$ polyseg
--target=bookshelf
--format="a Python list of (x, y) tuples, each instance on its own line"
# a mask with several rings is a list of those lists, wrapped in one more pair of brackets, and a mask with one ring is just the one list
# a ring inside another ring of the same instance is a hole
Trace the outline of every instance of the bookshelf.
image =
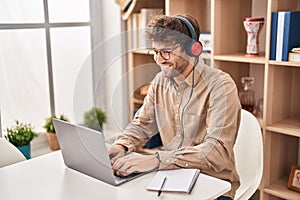
[[(166, 15), (183, 14), (188, 14), (193, 16), (198, 20), (202, 32), (210, 32), (212, 37), (212, 49), (210, 54), (204, 54), (206, 59), (212, 59), (214, 65), (229, 73), (237, 84), (239, 91), (241, 88), (241, 77), (246, 76), (253, 76), (255, 79), (254, 88), (256, 102), (263, 97), (263, 114), (262, 118), (258, 118), (262, 128), (264, 144), (264, 168), (263, 179), (257, 193), (253, 199), (270, 200), (285, 199), (296, 200), (300, 200), (300, 193), (288, 189), (287, 186), (289, 174), (292, 164), (299, 165), (300, 111), (300, 63), (294, 62), (279, 62), (269, 59), (270, 55), (271, 19), (272, 12), (283, 11), (295, 11), (300, 10), (300, 0), (193, 0), (157, 0), (147, 1), (137, 0), (133, 2), (139, 5), (122, 14), (126, 17), (127, 30), (132, 30), (132, 22), (130, 19), (133, 13), (137, 13), (142, 8), (163, 8)], [(137, 96), (141, 85), (137, 85), (136, 78), (145, 80), (144, 82), (151, 80), (159, 70), (144, 50), (137, 49), (129, 52), (127, 56), (128, 60), (127, 66), (130, 71), (140, 65), (152, 63), (153, 68), (149, 71), (141, 70), (138, 75), (136, 74), (132, 76), (129, 84), (131, 89), (132, 99), (130, 106), (131, 111), (141, 106), (143, 96)], [(247, 17), (264, 17), (265, 21), (263, 29), (260, 35), (260, 51), (259, 56), (249, 57), (245, 55), (247, 39), (247, 35), (242, 22)], [(127, 42), (130, 50), (130, 37)]]

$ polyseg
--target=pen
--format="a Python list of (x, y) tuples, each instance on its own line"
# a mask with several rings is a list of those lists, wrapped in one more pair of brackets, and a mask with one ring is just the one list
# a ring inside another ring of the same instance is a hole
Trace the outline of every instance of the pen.
[(158, 196), (160, 196), (163, 188), (165, 184), (167, 177), (168, 176), (165, 176), (162, 183), (160, 188), (158, 192)]

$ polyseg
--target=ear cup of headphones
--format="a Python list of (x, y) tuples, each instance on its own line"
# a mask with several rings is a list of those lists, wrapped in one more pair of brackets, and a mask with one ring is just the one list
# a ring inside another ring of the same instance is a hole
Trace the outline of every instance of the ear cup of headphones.
[(194, 40), (187, 42), (185, 45), (185, 50), (188, 55), (192, 57), (197, 57), (202, 53), (203, 47), (202, 43), (199, 41), (195, 41)]

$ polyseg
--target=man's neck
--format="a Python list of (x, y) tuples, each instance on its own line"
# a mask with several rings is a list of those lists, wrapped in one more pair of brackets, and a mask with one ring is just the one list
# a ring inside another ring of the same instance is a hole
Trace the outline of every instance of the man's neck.
[(188, 66), (187, 65), (186, 69), (181, 73), (182, 74), (176, 77), (174, 77), (174, 80), (178, 85), (184, 81), (193, 70), (194, 66), (195, 65), (191, 64), (191, 61)]

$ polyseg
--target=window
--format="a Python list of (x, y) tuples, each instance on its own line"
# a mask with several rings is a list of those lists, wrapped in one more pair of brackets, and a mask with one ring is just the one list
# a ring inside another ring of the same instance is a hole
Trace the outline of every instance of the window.
[[(53, 114), (66, 114), (71, 120), (74, 119), (73, 103), (73, 91), (82, 66), (90, 55), (92, 47), (90, 9), (90, 4), (93, 0), (79, 0), (75, 1), (69, 0), (46, 0), (42, 1), (30, 0), (0, 0), (0, 7), (0, 104), (1, 118), (0, 128), (5, 129), (13, 125), (16, 119), (22, 122), (30, 123), (40, 132), (44, 131), (42, 127), (46, 118)], [(88, 95), (80, 113), (75, 114), (80, 115), (93, 106), (92, 97), (93, 86), (92, 79), (92, 65), (88, 69), (84, 74), (85, 78), (85, 87), (88, 88)]]

